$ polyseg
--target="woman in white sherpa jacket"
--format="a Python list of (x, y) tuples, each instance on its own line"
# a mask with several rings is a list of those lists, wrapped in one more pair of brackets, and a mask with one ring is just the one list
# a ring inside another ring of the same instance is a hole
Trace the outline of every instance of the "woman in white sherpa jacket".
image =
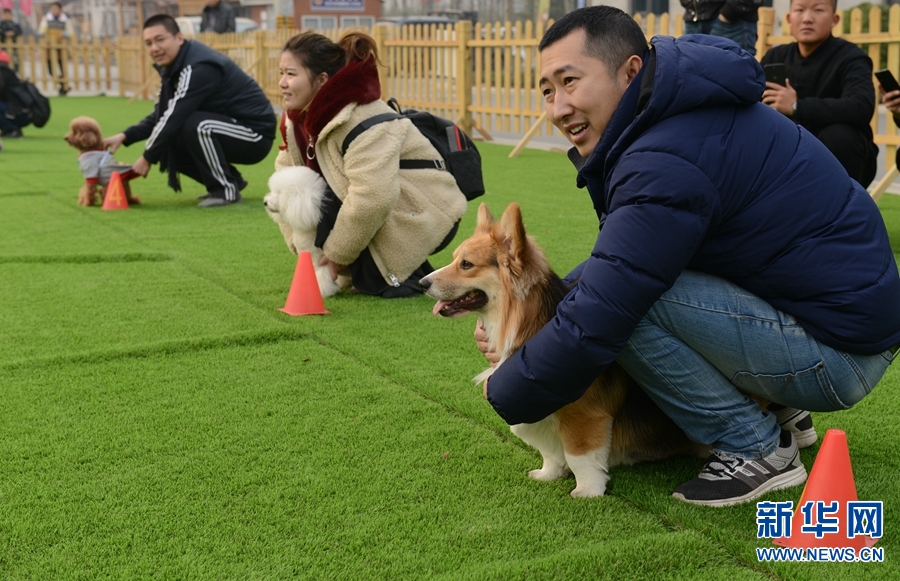
[(275, 163), (276, 169), (303, 164), (321, 173), (336, 197), (324, 210), (315, 245), (324, 248), (323, 264), (328, 263), (336, 279), (338, 273), (350, 274), (356, 291), (392, 298), (419, 294), (418, 279), (433, 271), (426, 257), (450, 243), (466, 207), (466, 200), (451, 173), (437, 169), (399, 169), (399, 159), (435, 160), (441, 156), (407, 118), (376, 124), (357, 136), (342, 155), (342, 145), (347, 135), (362, 121), (393, 110), (382, 100), (378, 76), (376, 44), (372, 38), (362, 33), (347, 33), (336, 43), (319, 34), (306, 33), (290, 38), (280, 59), (280, 85), (286, 102), (281, 124), (283, 143)]

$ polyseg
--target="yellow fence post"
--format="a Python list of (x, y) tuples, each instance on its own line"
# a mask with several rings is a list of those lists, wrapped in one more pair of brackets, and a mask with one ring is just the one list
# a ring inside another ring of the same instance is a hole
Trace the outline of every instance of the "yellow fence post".
[(378, 67), (379, 83), (381, 87), (382, 93), (381, 97), (383, 100), (391, 97), (386, 94), (388, 82), (386, 68), (384, 63), (387, 63), (387, 48), (385, 43), (387, 32), (386, 25), (376, 25), (372, 31), (372, 36), (375, 41), (378, 55), (382, 65)]
[(269, 69), (268, 56), (265, 41), (267, 33), (264, 31), (254, 31), (254, 61), (256, 65), (255, 74), (249, 73), (256, 79), (257, 83), (260, 87), (266, 87), (269, 82)]
[(472, 126), (472, 115), (470, 109), (472, 101), (472, 54), (468, 44), (473, 35), (473, 25), (471, 21), (461, 21), (456, 24), (455, 29), (457, 46), (456, 65), (456, 83), (457, 123), (466, 133), (471, 134)]
[(758, 20), (757, 29), (758, 37), (756, 46), (757, 58), (761, 60), (769, 48), (769, 37), (774, 36), (775, 13), (774, 9), (770, 7), (760, 7), (758, 13)]

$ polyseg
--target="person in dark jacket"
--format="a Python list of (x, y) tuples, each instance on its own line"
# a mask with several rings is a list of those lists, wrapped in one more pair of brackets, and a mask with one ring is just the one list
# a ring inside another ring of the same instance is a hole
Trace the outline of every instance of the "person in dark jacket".
[(785, 66), (785, 86), (768, 82), (762, 101), (792, 119), (818, 137), (837, 158), (853, 179), (867, 188), (876, 175), (878, 149), (874, 142), (870, 123), (875, 110), (875, 88), (872, 80), (873, 66), (869, 56), (853, 43), (832, 36), (831, 29), (841, 21), (836, 11), (836, 0), (793, 0), (788, 18), (792, 34), (797, 42), (772, 48), (762, 58), (762, 65), (781, 63)]
[[(534, 423), (580, 397), (598, 374), (616, 360), (692, 440), (714, 448), (699, 476), (674, 490), (676, 499), (719, 507), (751, 500), (765, 492), (803, 483), (807, 474), (798, 454), (798, 435), (809, 445), (817, 439), (807, 412), (848, 409), (868, 394), (881, 379), (900, 343), (900, 277), (879, 210), (863, 188), (850, 177), (812, 134), (759, 101), (765, 87), (763, 71), (756, 59), (729, 41), (711, 36), (653, 37), (649, 52), (642, 31), (629, 15), (609, 6), (597, 6), (570, 12), (548, 29), (541, 42), (541, 88), (548, 117), (575, 146), (569, 153), (578, 170), (577, 185), (587, 189), (602, 225), (590, 256), (565, 278), (572, 288), (559, 306), (555, 318), (496, 369), (484, 388), (489, 402), (508, 424)], [(778, 404), (777, 412), (765, 411), (745, 392)]]
[(203, 8), (200, 28), (200, 32), (213, 32), (218, 33), (235, 32), (236, 26), (234, 10), (228, 3), (221, 0), (208, 0), (207, 5)]
[(19, 57), (18, 50), (15, 46), (24, 32), (21, 27), (14, 19), (13, 11), (5, 7), (2, 11), (2, 20), (0, 20), (0, 43), (8, 46), (12, 59), (12, 67), (17, 73), (19, 70)]
[(0, 49), (0, 137), (18, 138), (23, 136), (21, 129), (31, 123), (29, 116), (20, 109), (19, 102), (13, 96), (13, 89), (22, 82), (15, 71), (10, 67), (11, 57), (5, 50)]
[(681, 5), (685, 9), (684, 18), (684, 33), (689, 34), (707, 34), (731, 39), (752, 55), (756, 54), (758, 10), (762, 4), (762, 0), (681, 0)]
[[(879, 82), (879, 89), (882, 95), (882, 101), (887, 110), (891, 112), (895, 124), (900, 126), (900, 90), (886, 91)], [(900, 148), (898, 148), (895, 157), (895, 166), (900, 168)]]
[(114, 152), (118, 147), (147, 139), (144, 154), (133, 164), (132, 171), (145, 177), (153, 163), (160, 162), (161, 169), (169, 171), (169, 185), (176, 191), (180, 191), (178, 172), (206, 185), (207, 194), (201, 197), (200, 207), (224, 206), (241, 201), (240, 192), (247, 184), (233, 164), (254, 164), (263, 160), (271, 149), (276, 129), (276, 119), (271, 105), (261, 88), (232, 61), (220, 53), (199, 42), (185, 40), (173, 18), (167, 15), (156, 15), (145, 21), (143, 33), (144, 42), (162, 79), (158, 103), (152, 113), (139, 123), (105, 140), (104, 144)]

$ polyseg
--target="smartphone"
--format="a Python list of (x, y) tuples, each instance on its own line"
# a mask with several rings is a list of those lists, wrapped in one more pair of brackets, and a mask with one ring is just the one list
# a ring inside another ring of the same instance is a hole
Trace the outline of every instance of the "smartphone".
[(879, 82), (886, 93), (900, 90), (900, 85), (889, 69), (883, 69), (877, 71), (874, 73)]
[(769, 64), (764, 66), (766, 81), (784, 86), (785, 86), (785, 76), (786, 78), (785, 66), (782, 62), (777, 64)]

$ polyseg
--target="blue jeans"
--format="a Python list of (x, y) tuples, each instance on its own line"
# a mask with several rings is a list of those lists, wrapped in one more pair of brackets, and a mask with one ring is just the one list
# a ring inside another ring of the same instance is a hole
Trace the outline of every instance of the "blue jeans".
[(778, 445), (780, 429), (773, 414), (763, 411), (745, 392), (785, 406), (812, 411), (835, 411), (849, 408), (868, 394), (882, 377), (893, 357), (890, 350), (871, 356), (855, 355), (838, 351), (819, 342), (807, 333), (792, 316), (779, 311), (760, 298), (725, 280), (698, 272), (684, 271), (670, 290), (663, 294), (641, 321), (617, 360), (660, 407), (692, 440), (741, 457), (760, 458), (772, 453)]
[(758, 36), (757, 23), (744, 21), (724, 22), (718, 18), (709, 20), (693, 22), (684, 20), (684, 34), (706, 34), (730, 39), (752, 55), (756, 55), (756, 44)]
[(718, 18), (713, 20), (711, 30), (709, 34), (720, 37), (727, 38), (733, 41), (746, 51), (752, 55), (756, 55), (756, 44), (758, 36), (758, 26), (756, 22), (741, 21), (729, 22), (724, 22)]
[(713, 20), (696, 21), (696, 22), (685, 20), (684, 23), (684, 34), (702, 34), (711, 35)]
[(31, 120), (26, 116), (28, 115), (21, 114), (10, 116), (8, 107), (5, 102), (0, 101), (0, 130), (5, 131), (14, 131), (31, 123)]

